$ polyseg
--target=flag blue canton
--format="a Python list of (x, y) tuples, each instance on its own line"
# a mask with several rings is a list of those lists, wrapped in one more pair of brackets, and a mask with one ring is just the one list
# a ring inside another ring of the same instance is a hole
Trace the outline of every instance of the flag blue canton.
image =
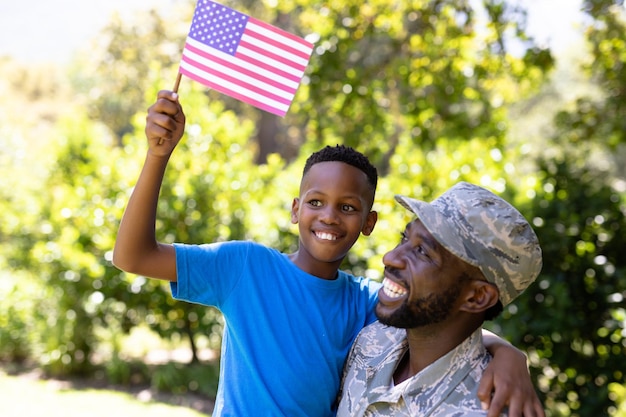
[(248, 20), (249, 16), (219, 4), (210, 2), (207, 2), (205, 8), (198, 7), (195, 12), (192, 22), (189, 34), (190, 37), (210, 47), (214, 48), (231, 55), (235, 55), (238, 46), (244, 33), (245, 27)]

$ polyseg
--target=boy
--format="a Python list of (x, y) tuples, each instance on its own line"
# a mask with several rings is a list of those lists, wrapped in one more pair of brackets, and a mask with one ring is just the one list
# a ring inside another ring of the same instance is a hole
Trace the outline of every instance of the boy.
[[(170, 245), (156, 242), (155, 231), (157, 201), (167, 163), (184, 130), (185, 116), (176, 94), (168, 91), (160, 91), (155, 104), (149, 108), (146, 127), (149, 148), (144, 165), (121, 222), (113, 257), (114, 264), (124, 271), (170, 281), (173, 296), (178, 299), (217, 307), (225, 317), (219, 387), (213, 416), (332, 416), (343, 364), (352, 343), (361, 329), (375, 320), (374, 309), (380, 284), (339, 271), (340, 264), (360, 234), (370, 235), (378, 215), (372, 209), (377, 179), (376, 170), (363, 155), (348, 148), (327, 149), (310, 158), (305, 167), (298, 197), (292, 202), (291, 221), (299, 226), (299, 249), (288, 255), (252, 242), (227, 242), (204, 245)], [(503, 362), (495, 377), (507, 379), (511, 374), (526, 375), (523, 388), (517, 388), (520, 381), (508, 380), (509, 385), (496, 381), (499, 399), (494, 398), (493, 405), (515, 399), (529, 386), (534, 395), (527, 372), (525, 356), (513, 348), (508, 348), (520, 361), (503, 372)]]

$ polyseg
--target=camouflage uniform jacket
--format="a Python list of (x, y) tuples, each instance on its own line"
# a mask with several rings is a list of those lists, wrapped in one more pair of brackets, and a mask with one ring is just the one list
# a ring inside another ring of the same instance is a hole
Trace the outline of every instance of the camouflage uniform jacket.
[(458, 346), (413, 377), (396, 386), (392, 386), (392, 378), (397, 365), (409, 348), (405, 330), (391, 327), (375, 322), (360, 333), (353, 346), (345, 366), (339, 407), (337, 417), (376, 416), (412, 416), (427, 417), (486, 416), (487, 412), (482, 410), (477, 394), (478, 386), (483, 372), (491, 358), (483, 344), (482, 333), (480, 328)]

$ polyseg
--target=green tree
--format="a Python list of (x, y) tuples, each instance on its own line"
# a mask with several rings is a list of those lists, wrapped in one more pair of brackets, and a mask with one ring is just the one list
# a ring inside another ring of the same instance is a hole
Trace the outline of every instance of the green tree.
[(528, 202), (527, 209), (536, 226), (544, 251), (544, 267), (538, 282), (516, 302), (516, 309), (506, 311), (506, 324), (501, 323), (505, 333), (511, 335), (513, 342), (531, 351), (531, 368), (546, 399), (546, 404), (553, 416), (610, 415), (618, 404), (617, 387), (626, 382), (622, 364), (626, 348), (626, 317), (624, 308), (626, 265), (622, 253), (626, 240), (624, 151), (625, 147), (624, 124), (626, 109), (624, 105), (625, 78), (623, 62), (626, 53), (625, 14), (621, 1), (598, 0), (583, 2), (591, 20), (586, 32), (590, 55), (583, 68), (588, 77), (597, 87), (595, 94), (584, 95), (555, 115), (553, 139), (543, 141), (544, 150), (539, 160), (538, 181), (532, 200)]
[[(620, 152), (626, 140), (626, 122), (623, 117), (626, 113), (626, 92), (624, 88), (626, 73), (623, 63), (626, 59), (626, 37), (624, 33), (626, 26), (626, 13), (620, 0), (593, 0), (584, 2), (585, 9), (593, 23), (587, 27), (586, 36), (590, 53), (589, 59), (583, 64), (583, 70), (596, 85), (601, 93), (597, 97), (586, 96), (579, 99), (572, 111), (564, 111), (559, 114), (556, 123), (561, 128), (568, 127), (567, 140), (570, 144), (581, 145), (591, 143), (613, 152)], [(620, 173), (623, 177), (626, 173), (623, 169)]]
[(121, 212), (115, 185), (122, 173), (113, 169), (107, 162), (111, 156), (102, 131), (79, 114), (61, 121), (58, 129), (59, 135), (54, 138), (54, 163), (47, 179), (40, 190), (38, 210), (41, 220), (37, 227), (27, 230), (27, 237), (35, 243), (27, 250), (30, 257), (28, 264), (46, 286), (46, 297), (38, 308), (39, 314), (44, 315), (46, 326), (42, 329), (40, 342), (36, 352), (42, 363), (53, 373), (70, 373), (87, 372), (91, 367), (91, 356), (97, 345), (93, 327), (99, 323), (104, 325), (108, 317), (98, 315), (106, 305), (111, 305), (103, 296), (109, 284), (108, 278), (117, 274), (109, 266), (106, 253), (110, 251), (115, 223)]
[[(504, 103), (525, 94), (541, 80), (541, 73), (552, 66), (550, 51), (536, 48), (524, 32), (524, 12), (503, 1), (486, 1), (477, 10), (468, 2), (429, 0), (396, 2), (392, 8), (387, 2), (357, 3), (347, 0), (325, 3), (312, 0), (279, 2), (271, 6), (258, 2), (240, 3), (231, 6), (313, 40), (316, 46), (307, 74), (287, 116), (283, 119), (262, 112), (215, 92), (206, 92), (212, 99), (223, 101), (228, 109), (235, 109), (241, 118), (255, 120), (256, 162), (263, 164), (271, 153), (278, 153), (292, 161), (306, 143), (315, 148), (322, 144), (340, 142), (359, 147), (374, 159), (384, 171), (401, 135), (408, 133), (417, 146), (431, 146), (440, 138), (465, 139), (469, 130), (478, 136), (503, 137)], [(104, 43), (90, 55), (93, 71), (82, 67), (78, 74), (96, 74), (90, 78), (76, 76), (78, 85), (91, 96), (92, 115), (106, 122), (120, 140), (130, 128), (130, 116), (141, 104), (140, 91), (147, 74), (159, 73), (173, 81), (185, 35), (177, 25), (174, 29), (164, 24), (164, 19), (153, 12), (140, 28), (114, 21), (103, 33)], [(510, 55), (507, 50), (509, 39), (516, 39), (528, 48), (521, 58)], [(194, 2), (189, 2), (181, 13), (181, 21), (190, 22)]]
[[(373, 158), (385, 173), (390, 159), (402, 141), (410, 141), (415, 148), (432, 149), (441, 140), (455, 140), (461, 142), (476, 137), (497, 139), (496, 146), (502, 146), (506, 130), (505, 104), (526, 94), (541, 80), (541, 73), (551, 68), (552, 62), (549, 51), (534, 49), (523, 33), (523, 18), (502, 2), (484, 2), (488, 20), (478, 20), (479, 11), (472, 8), (468, 1), (397, 1), (392, 8), (387, 2), (370, 2), (365, 5), (348, 1), (308, 10), (303, 18), (320, 37), (310, 72), (310, 83), (306, 86), (309, 99), (303, 106), (308, 142), (318, 144), (339, 141), (357, 147)], [(528, 44), (530, 48), (524, 57), (516, 57), (507, 52), (503, 32)]]
[(1, 59), (0, 67), (3, 76), (0, 82), (0, 91), (7, 99), (0, 106), (0, 174), (2, 178), (0, 185), (0, 266), (2, 271), (0, 281), (0, 337), (0, 360), (22, 362), (37, 356), (40, 332), (46, 328), (46, 318), (38, 308), (46, 299), (46, 289), (36, 277), (37, 263), (31, 263), (29, 253), (38, 240), (33, 231), (42, 230), (40, 211), (42, 186), (52, 163), (46, 151), (51, 148), (50, 139), (53, 124), (68, 108), (52, 105), (67, 99), (67, 88), (61, 81), (59, 69), (48, 65), (36, 68), (31, 68), (7, 59)]
[(528, 212), (534, 220), (544, 253), (544, 266), (537, 284), (528, 289), (515, 304), (515, 308), (506, 310), (502, 327), (518, 346), (527, 346), (530, 353), (533, 375), (538, 378), (540, 390), (546, 394), (546, 406), (557, 416), (606, 415), (611, 404), (608, 393), (609, 383), (624, 383), (623, 360), (626, 349), (624, 334), (626, 323), (623, 305), (624, 294), (619, 290), (626, 287), (626, 264), (621, 253), (626, 242), (626, 222), (623, 196), (604, 181), (605, 173), (578, 167), (569, 162), (567, 157), (543, 162), (539, 171), (545, 176)]
[(129, 24), (116, 14), (107, 27), (103, 29), (90, 50), (76, 63), (72, 73), (72, 82), (75, 88), (84, 95), (83, 102), (87, 109), (92, 120), (102, 123), (109, 128), (118, 146), (122, 145), (123, 137), (134, 130), (132, 119), (136, 112), (146, 108), (145, 91), (150, 88), (150, 80), (156, 77), (171, 80), (165, 88), (172, 88), (175, 80), (175, 64), (180, 60), (180, 48), (183, 44), (184, 38), (179, 27), (166, 24), (169, 19), (152, 10), (138, 16), (135, 24)]

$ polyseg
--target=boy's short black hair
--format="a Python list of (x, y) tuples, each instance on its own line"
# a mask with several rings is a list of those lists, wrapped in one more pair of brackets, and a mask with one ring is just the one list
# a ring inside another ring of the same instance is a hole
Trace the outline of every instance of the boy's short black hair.
[(303, 171), (303, 177), (313, 165), (322, 162), (342, 162), (355, 167), (365, 173), (374, 193), (377, 187), (378, 173), (376, 167), (374, 167), (366, 156), (350, 147), (342, 145), (337, 145), (334, 147), (328, 146), (310, 155), (305, 164)]

